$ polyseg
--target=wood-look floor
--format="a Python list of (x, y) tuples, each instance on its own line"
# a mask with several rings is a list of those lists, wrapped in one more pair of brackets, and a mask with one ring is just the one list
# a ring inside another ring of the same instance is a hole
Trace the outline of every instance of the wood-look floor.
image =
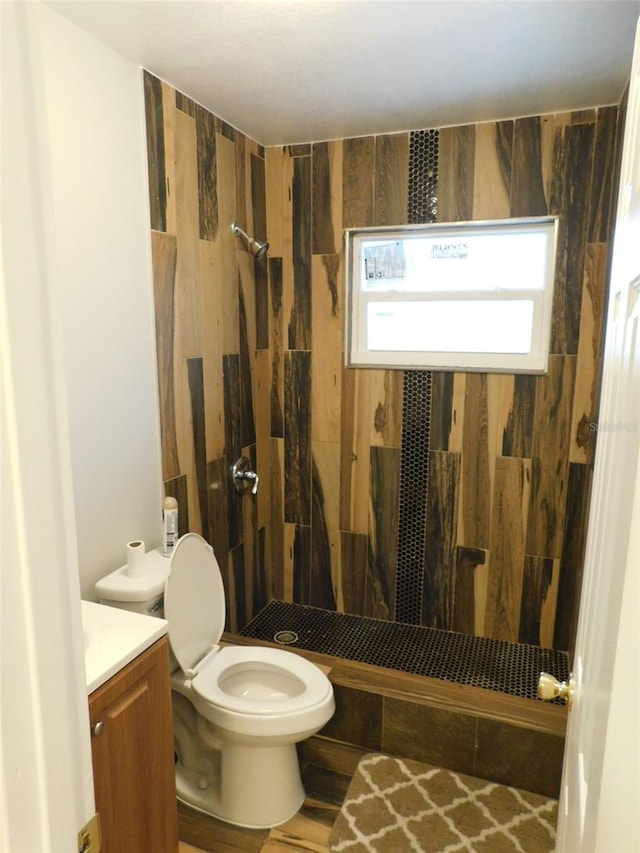
[(301, 809), (289, 822), (270, 830), (250, 830), (230, 825), (189, 808), (181, 803), (178, 804), (178, 813), (180, 844), (180, 853), (293, 853), (297, 851), (309, 853), (327, 853), (329, 836), (352, 777), (308, 764), (302, 766), (302, 776), (307, 796)]

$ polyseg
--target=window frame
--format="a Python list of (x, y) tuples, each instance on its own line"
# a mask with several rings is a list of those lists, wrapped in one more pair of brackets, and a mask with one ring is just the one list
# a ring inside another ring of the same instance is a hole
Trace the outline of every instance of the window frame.
[[(345, 364), (349, 367), (361, 367), (409, 369), (424, 369), (465, 372), (469, 371), (542, 374), (547, 372), (555, 273), (558, 227), (557, 215), (508, 219), (344, 229), (346, 295), (345, 328)], [(532, 230), (545, 234), (544, 283), (542, 289), (492, 289), (413, 291), (401, 292), (379, 288), (367, 290), (362, 284), (362, 242), (377, 237), (382, 241), (400, 240), (408, 235), (419, 235), (460, 241), (467, 235), (521, 234)], [(448, 303), (498, 300), (512, 302), (522, 299), (533, 300), (532, 340), (529, 352), (523, 353), (437, 351), (433, 350), (367, 350), (367, 307), (369, 303), (400, 302), (443, 302)]]

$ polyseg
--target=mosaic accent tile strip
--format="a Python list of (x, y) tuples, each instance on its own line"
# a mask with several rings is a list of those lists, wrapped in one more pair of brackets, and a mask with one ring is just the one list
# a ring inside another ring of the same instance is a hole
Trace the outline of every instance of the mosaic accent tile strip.
[(273, 600), (239, 634), (272, 643), (277, 632), (283, 631), (296, 633), (298, 640), (288, 646), (399, 671), (487, 689), (512, 695), (537, 700), (537, 682), (541, 671), (549, 672), (561, 681), (569, 677), (568, 657), (564, 652), (532, 646), (368, 618)]
[(400, 472), (400, 482), (395, 609), (395, 621), (418, 625), (421, 621), (421, 603), (423, 591), (423, 573), (425, 548), (426, 504), (429, 464), (429, 426), (431, 413), (432, 372), (407, 370), (404, 374), (403, 385), (403, 419)]
[(437, 190), (439, 133), (438, 129), (413, 131), (410, 133), (409, 146), (409, 172), (408, 223), (426, 223), (435, 221), (437, 214)]
[[(431, 372), (406, 370), (403, 379), (403, 408), (401, 454), (395, 608), (395, 618), (398, 622), (419, 625), (422, 617), (422, 606), (426, 516), (426, 497), (428, 488), (432, 376)], [(422, 130), (411, 132), (409, 140), (408, 223), (433, 223), (437, 216), (437, 191), (439, 130)]]

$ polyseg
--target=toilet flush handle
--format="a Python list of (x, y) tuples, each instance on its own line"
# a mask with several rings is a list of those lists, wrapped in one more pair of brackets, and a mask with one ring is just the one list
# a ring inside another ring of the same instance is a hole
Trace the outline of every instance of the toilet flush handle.
[(251, 491), (253, 495), (257, 494), (259, 482), (259, 477), (256, 472), (251, 469), (251, 464), (248, 458), (244, 457), (240, 457), (235, 463), (232, 468), (232, 480), (236, 490), (241, 493), (245, 492), (251, 485)]

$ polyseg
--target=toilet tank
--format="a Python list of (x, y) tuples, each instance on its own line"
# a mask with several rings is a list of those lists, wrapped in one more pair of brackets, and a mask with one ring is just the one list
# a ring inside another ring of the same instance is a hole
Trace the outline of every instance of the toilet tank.
[(145, 554), (140, 576), (130, 577), (128, 573), (128, 566), (124, 565), (97, 582), (95, 586), (95, 593), (99, 603), (127, 610), (164, 618), (164, 590), (171, 560), (162, 554), (162, 548), (160, 547)]

